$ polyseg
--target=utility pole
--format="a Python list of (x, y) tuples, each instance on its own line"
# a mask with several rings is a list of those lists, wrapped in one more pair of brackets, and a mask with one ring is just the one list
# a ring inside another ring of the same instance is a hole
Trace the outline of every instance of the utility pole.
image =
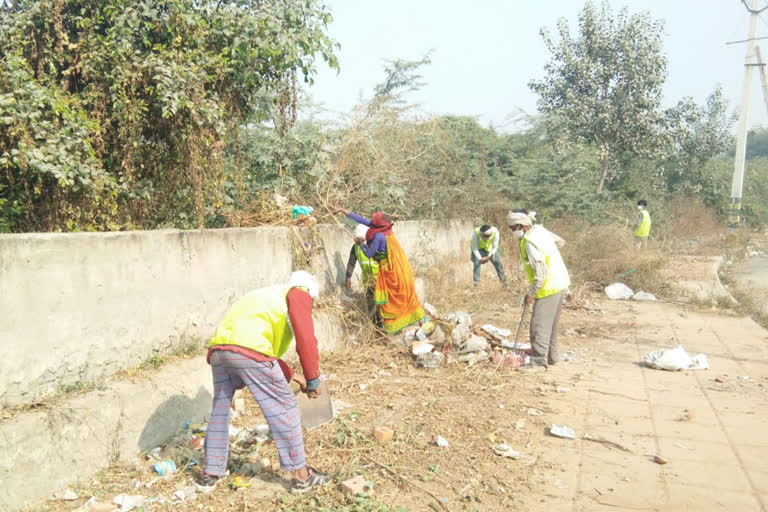
[(759, 14), (765, 9), (759, 9), (759, 0), (751, 0), (751, 8), (747, 5), (748, 0), (741, 0), (750, 13), (750, 22), (745, 61), (745, 70), (742, 94), (742, 101), (737, 134), (734, 169), (731, 192), (731, 204), (729, 218), (729, 240), (735, 241), (737, 229), (740, 223), (740, 218), (743, 184), (746, 150), (747, 135), (749, 116), (749, 106), (751, 95), (752, 67), (764, 65), (761, 59), (756, 59), (757, 55), (755, 42)]

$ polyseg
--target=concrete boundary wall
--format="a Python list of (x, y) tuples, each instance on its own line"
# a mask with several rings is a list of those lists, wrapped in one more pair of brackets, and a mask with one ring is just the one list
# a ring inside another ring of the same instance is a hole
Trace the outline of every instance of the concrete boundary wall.
[[(156, 353), (168, 352), (174, 344), (192, 339), (202, 342), (211, 335), (216, 323), (231, 302), (251, 289), (285, 281), (294, 268), (302, 268), (306, 262), (293, 262), (298, 239), (288, 227), (263, 227), (255, 228), (187, 231), (172, 230), (105, 233), (0, 235), (0, 310), (5, 314), (0, 329), (0, 343), (4, 356), (0, 361), (0, 406), (28, 403), (55, 392), (63, 385), (92, 381), (134, 367)], [(470, 235), (472, 226), (464, 222), (399, 222), (394, 229), (415, 267), (433, 264), (436, 260), (459, 254)], [(323, 246), (312, 248), (312, 268), (321, 278), (325, 289), (343, 281), (351, 240), (341, 225), (319, 225), (318, 230)], [(308, 229), (295, 232), (310, 241)]]
[[(6, 314), (0, 330), (0, 345), (5, 356), (0, 360), (0, 405), (27, 402), (69, 383), (106, 377), (137, 364), (182, 338), (199, 337), (201, 342), (210, 336), (217, 320), (234, 299), (251, 289), (286, 280), (293, 268), (303, 267), (307, 261), (293, 262), (295, 236), (285, 226), (242, 229), (113, 233), (0, 235), (0, 307)], [(167, 440), (188, 421), (201, 421), (209, 412), (212, 392), (210, 370), (203, 356), (163, 366), (149, 378), (107, 381), (96, 391), (60, 400), (48, 407), (24, 413), (0, 424), (0, 510), (18, 510), (50, 497), (54, 491), (77, 483), (114, 461), (128, 459)], [(468, 257), (471, 223), (426, 221), (397, 223), (395, 230), (416, 271), (445, 261)], [(326, 290), (342, 282), (352, 239), (340, 225), (319, 225), (322, 247), (313, 248), (312, 267)], [(314, 315), (321, 351), (330, 350), (345, 338), (339, 319), (321, 310)], [(309, 241), (308, 229), (296, 233)], [(472, 273), (468, 262), (465, 276)]]

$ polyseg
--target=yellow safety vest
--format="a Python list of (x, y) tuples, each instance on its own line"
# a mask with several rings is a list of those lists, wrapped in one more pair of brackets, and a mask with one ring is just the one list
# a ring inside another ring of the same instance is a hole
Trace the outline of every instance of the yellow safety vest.
[(651, 226), (651, 219), (649, 214), (647, 210), (643, 209), (639, 211), (642, 215), (643, 219), (640, 226), (635, 230), (634, 235), (637, 237), (648, 237), (650, 232)]
[(478, 240), (478, 250), (483, 250), (487, 252), (490, 252), (497, 232), (492, 232), (492, 234), (489, 238), (485, 239), (480, 232), (480, 228), (476, 228), (474, 230)]
[(553, 240), (545, 231), (538, 230), (536, 225), (525, 234), (520, 243), (520, 249), (521, 259), (524, 264), (529, 283), (533, 283), (535, 275), (533, 267), (530, 263), (526, 251), (526, 243), (533, 244), (544, 256), (548, 272), (544, 283), (535, 296), (536, 300), (556, 294), (566, 289), (570, 286), (570, 278), (566, 267), (558, 249)]
[(282, 357), (288, 349), (293, 339), (293, 332), (288, 319), (288, 311), (286, 299), (287, 294), (290, 289), (287, 285), (276, 285), (259, 289), (249, 293), (234, 303), (227, 312), (219, 324), (213, 337), (209, 342), (209, 346), (220, 345), (235, 345), (247, 348), (271, 357)]
[(355, 244), (354, 248), (357, 259), (360, 264), (362, 273), (361, 280), (365, 287), (376, 280), (379, 272), (379, 263), (365, 255), (362, 249), (359, 245)]

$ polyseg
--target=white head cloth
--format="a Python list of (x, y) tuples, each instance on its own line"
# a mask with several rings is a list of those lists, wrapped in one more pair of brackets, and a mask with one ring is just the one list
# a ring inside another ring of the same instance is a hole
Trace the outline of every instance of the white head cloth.
[(355, 229), (354, 234), (354, 238), (357, 239), (364, 239), (366, 238), (366, 234), (368, 230), (368, 226), (362, 224), (358, 224)]
[(288, 284), (291, 288), (296, 287), (302, 287), (307, 289), (309, 294), (312, 299), (317, 299), (319, 295), (319, 285), (315, 276), (305, 271), (295, 271), (290, 276)]
[(507, 217), (507, 224), (510, 226), (518, 225), (527, 226), (532, 226), (535, 216), (534, 212), (534, 219), (528, 214), (509, 211)]

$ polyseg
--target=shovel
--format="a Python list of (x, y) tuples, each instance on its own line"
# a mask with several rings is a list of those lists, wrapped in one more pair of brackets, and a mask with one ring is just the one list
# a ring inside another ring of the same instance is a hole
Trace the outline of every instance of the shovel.
[(526, 315), (528, 307), (528, 303), (524, 301), (524, 305), (520, 322), (518, 326), (512, 350), (516, 351), (519, 340), (524, 322)]

